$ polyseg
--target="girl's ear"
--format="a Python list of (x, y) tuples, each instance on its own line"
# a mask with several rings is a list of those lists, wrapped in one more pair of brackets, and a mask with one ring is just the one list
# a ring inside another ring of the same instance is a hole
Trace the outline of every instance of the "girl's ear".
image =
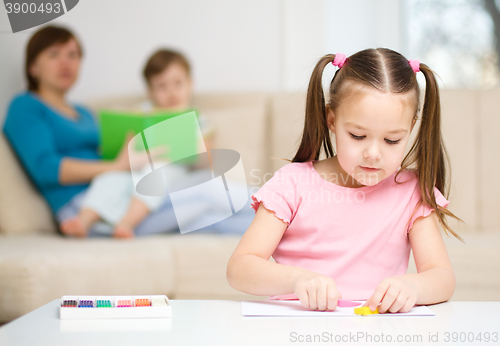
[(335, 135), (335, 125), (334, 127), (335, 119), (335, 115), (333, 111), (328, 104), (325, 106), (326, 114), (326, 119), (327, 125), (331, 132), (333, 132)]
[(412, 121), (412, 123), (410, 133), (411, 133), (416, 123), (417, 119), (416, 116)]

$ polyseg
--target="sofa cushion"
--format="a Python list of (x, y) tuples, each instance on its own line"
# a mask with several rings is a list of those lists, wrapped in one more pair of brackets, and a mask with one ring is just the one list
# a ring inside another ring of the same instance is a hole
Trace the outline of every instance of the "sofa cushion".
[[(247, 183), (250, 188), (257, 188), (263, 185), (263, 176), (270, 171), (269, 164), (269, 148), (268, 144), (266, 103), (262, 101), (247, 105), (230, 107), (220, 109), (208, 110), (204, 113), (210, 121), (215, 129), (215, 134), (213, 140), (213, 144), (214, 148), (223, 149), (231, 149), (236, 151), (240, 154), (244, 169)], [(228, 175), (228, 178), (238, 179), (238, 177), (233, 177)], [(257, 192), (252, 190), (252, 193)]]
[(168, 236), (153, 236), (128, 240), (118, 240), (110, 238), (95, 238), (83, 239), (67, 238), (56, 235), (27, 235), (14, 237), (10, 236), (0, 236), (0, 322), (7, 321), (20, 316), (64, 295), (119, 295), (164, 294), (171, 297), (177, 280), (177, 267), (174, 263), (173, 249)]
[(56, 227), (51, 212), (45, 200), (30, 181), (2, 132), (0, 133), (0, 233), (14, 235), (38, 233), (55, 233)]
[(193, 105), (201, 111), (203, 112), (214, 109), (219, 109), (233, 107), (254, 105), (255, 104), (264, 102), (268, 103), (269, 94), (264, 92), (234, 92), (222, 93), (203, 93), (194, 95), (193, 100)]

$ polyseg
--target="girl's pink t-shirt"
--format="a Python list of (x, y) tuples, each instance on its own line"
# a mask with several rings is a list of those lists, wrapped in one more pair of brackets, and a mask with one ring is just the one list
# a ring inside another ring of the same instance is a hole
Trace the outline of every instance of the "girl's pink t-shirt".
[[(376, 185), (357, 188), (346, 188), (323, 179), (315, 169), (312, 161), (301, 163), (290, 163), (282, 168), (252, 196), (252, 207), (256, 212), (260, 203), (289, 225), (272, 256), (277, 263), (304, 268), (333, 278), (344, 300), (365, 300), (370, 297), (381, 280), (387, 277), (406, 274), (411, 246), (407, 235), (417, 218), (428, 216), (434, 209), (422, 204), (415, 210), (421, 197), (415, 174), (407, 170), (401, 171), (397, 178), (398, 184), (394, 180), (397, 171)], [(449, 203), (435, 186), (434, 191), (437, 204), (446, 208)], [(268, 299), (298, 299), (294, 293), (289, 295), (274, 296)]]

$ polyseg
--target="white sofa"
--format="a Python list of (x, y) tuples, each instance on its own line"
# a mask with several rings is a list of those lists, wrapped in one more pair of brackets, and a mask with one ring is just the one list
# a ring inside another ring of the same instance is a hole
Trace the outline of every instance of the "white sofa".
[[(90, 295), (165, 294), (174, 299), (263, 299), (238, 292), (228, 285), (225, 276), (227, 262), (239, 240), (239, 236), (227, 236), (190, 233), (152, 236), (123, 241), (112, 239), (75, 239), (62, 237), (55, 232), (55, 226), (46, 204), (27, 178), (2, 134), (0, 140), (0, 322), (9, 321), (63, 295), (73, 294)], [(443, 124), (446, 144), (452, 160), (453, 193), (450, 197), (450, 209), (466, 222), (467, 226), (451, 223), (466, 241), (466, 245), (444, 235), (457, 277), (457, 287), (453, 300), (500, 300), (500, 256), (497, 249), (500, 244), (500, 215), (496, 200), (500, 188), (494, 179), (500, 160), (500, 137), (494, 133), (500, 124), (500, 117), (496, 116), (500, 103), (500, 89), (485, 91), (460, 90), (443, 92)], [(199, 109), (208, 116), (216, 128), (215, 147), (234, 149), (241, 154), (249, 186), (255, 191), (278, 169), (287, 162), (272, 157), (291, 158), (298, 145), (303, 124), (305, 97), (303, 93), (270, 94), (253, 92), (240, 94), (228, 93), (197, 95), (195, 101)], [(94, 109), (106, 106), (136, 104), (143, 96), (124, 96), (91, 101), (87, 103)], [(417, 270), (410, 260), (410, 272)]]

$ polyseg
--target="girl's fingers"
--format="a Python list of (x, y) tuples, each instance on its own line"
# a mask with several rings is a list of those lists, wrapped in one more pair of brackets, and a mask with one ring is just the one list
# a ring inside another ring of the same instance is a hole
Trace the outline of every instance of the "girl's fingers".
[(306, 291), (304, 290), (300, 290), (296, 292), (295, 293), (299, 299), (299, 300), (304, 307), (308, 309), (309, 307), (309, 299)]
[(337, 308), (338, 304), (338, 300), (340, 299), (340, 295), (335, 285), (328, 285), (327, 296), (327, 309), (331, 311), (335, 310)]
[(322, 284), (319, 288), (318, 286), (317, 297), (317, 309), (322, 311), (326, 310), (327, 306), (327, 294), (328, 296), (327, 286), (323, 285)]
[(389, 286), (383, 298), (379, 307), (378, 308), (379, 313), (383, 313), (387, 312), (389, 308), (393, 305), (397, 298), (399, 294), (400, 290), (397, 289), (391, 286)]
[(388, 311), (392, 313), (395, 313), (400, 311), (406, 303), (409, 297), (406, 296), (400, 291), (398, 295), (392, 305), (389, 307)]
[(388, 285), (383, 282), (381, 282), (376, 288), (374, 292), (370, 298), (368, 299), (370, 300), (369, 305), (370, 310), (375, 311), (375, 310), (379, 305), (382, 301), (389, 287), (389, 285)]
[(317, 287), (313, 287), (313, 288), (307, 290), (307, 291), (309, 298), (309, 308), (312, 310), (317, 310), (318, 306), (317, 299)]
[(411, 299), (409, 298), (404, 305), (399, 311), (400, 312), (409, 312), (411, 309), (415, 304), (415, 303), (414, 299)]

